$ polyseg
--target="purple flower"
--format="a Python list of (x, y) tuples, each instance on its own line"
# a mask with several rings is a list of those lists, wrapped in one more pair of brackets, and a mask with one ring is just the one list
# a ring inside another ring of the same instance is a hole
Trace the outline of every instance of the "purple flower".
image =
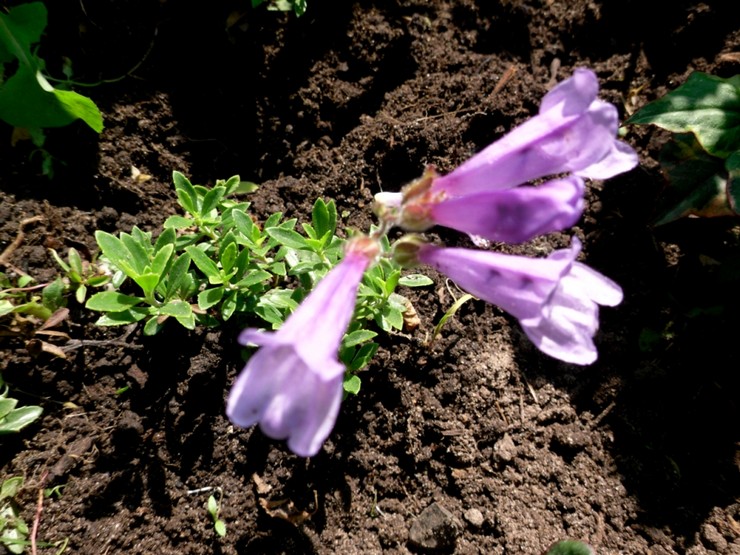
[(373, 241), (360, 239), (349, 245), (344, 259), (324, 277), (277, 332), (267, 332), (256, 329), (247, 329), (240, 334), (239, 342), (245, 345), (252, 343), (261, 347), (252, 356), (232, 387), (227, 404), (227, 415), (235, 425), (248, 427), (258, 423), (265, 434), (274, 439), (287, 439), (288, 447), (296, 454), (307, 457), (317, 453), (333, 428), (342, 400), (344, 367), (338, 360), (338, 349), (352, 317), (359, 285), (365, 270), (378, 251)]
[(597, 99), (598, 83), (596, 76), (590, 69), (575, 69), (573, 76), (554, 87), (543, 99), (538, 115), (528, 120), (471, 158), (449, 174), (435, 179), (431, 187), (434, 192), (443, 191), (452, 197), (496, 189), (506, 189), (545, 176), (568, 172), (584, 178), (604, 179), (632, 169), (637, 163), (637, 156), (632, 148), (617, 139), (618, 115), (615, 106)]
[(585, 365), (595, 361), (598, 355), (592, 339), (598, 328), (598, 305), (615, 306), (622, 301), (622, 291), (619, 286), (598, 272), (575, 260), (581, 248), (580, 240), (574, 238), (571, 248), (555, 251), (545, 259), (535, 259), (480, 250), (435, 247), (427, 244), (406, 247), (404, 254), (406, 263), (411, 258), (408, 251), (415, 251), (416, 261), (430, 265), (453, 280), (462, 288), (478, 298), (497, 305), (517, 318), (526, 334), (540, 350), (553, 357), (567, 362)]
[[(586, 69), (577, 69), (572, 77), (560, 83), (544, 97), (539, 114), (516, 128), (447, 175), (440, 176), (430, 167), (419, 180), (406, 187), (401, 195), (386, 194), (378, 198), (378, 212), (403, 228), (412, 231), (423, 231), (435, 225), (441, 225), (490, 240), (514, 243), (526, 241), (537, 235), (563, 229), (572, 225), (580, 218), (583, 209), (584, 177), (604, 179), (633, 168), (637, 163), (636, 153), (627, 145), (617, 140), (618, 116), (616, 108), (611, 104), (597, 100), (598, 82), (594, 73)], [(519, 186), (534, 179), (565, 173), (572, 175), (536, 186)]]

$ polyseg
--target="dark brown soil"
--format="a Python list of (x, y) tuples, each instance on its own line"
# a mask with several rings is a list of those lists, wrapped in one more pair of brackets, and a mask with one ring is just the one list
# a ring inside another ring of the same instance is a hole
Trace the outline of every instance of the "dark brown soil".
[[(641, 167), (607, 182), (589, 184), (587, 214), (573, 231), (584, 240), (586, 261), (624, 286), (624, 304), (602, 312), (598, 363), (584, 369), (559, 363), (536, 351), (509, 316), (482, 302), (467, 302), (430, 348), (423, 341), (453, 301), (441, 278), (433, 288), (409, 293), (424, 324), (412, 335), (386, 336), (356, 398), (348, 399), (323, 453), (306, 461), (255, 430), (234, 429), (224, 416), (224, 398), (242, 364), (234, 327), (190, 333), (173, 325), (152, 339), (135, 330), (95, 328), (90, 315), (74, 304), (63, 329), (75, 340), (122, 340), (70, 351), (68, 360), (30, 356), (21, 340), (2, 337), (0, 370), (23, 404), (42, 404), (45, 415), (19, 435), (0, 437), (0, 476), (25, 475), (27, 485), (19, 497), (27, 523), (35, 519), (38, 488), (64, 484), (61, 497), (44, 499), (38, 535), (42, 542), (69, 541), (67, 554), (423, 553), (409, 541), (409, 531), (421, 512), (436, 503), (452, 515), (449, 551), (460, 554), (541, 554), (551, 542), (567, 537), (589, 541), (600, 554), (740, 554), (738, 358), (738, 228), (734, 220), (687, 220), (657, 229), (649, 227), (663, 182), (655, 159), (666, 134), (631, 128), (625, 139), (641, 152)], [(740, 72), (738, 18), (731, 1), (539, 0), (310, 1), (304, 17), (249, 9), (249, 2), (196, 3), (143, 1), (49, 2), (50, 26), (41, 52), (52, 74), (61, 75), (61, 55), (73, 59), (77, 80), (91, 82), (132, 73), (120, 81), (84, 90), (104, 112), (106, 129), (98, 139), (81, 124), (49, 132), (48, 149), (58, 158), (54, 180), (43, 178), (28, 145), (9, 146), (10, 127), (0, 126), (0, 251), (14, 240), (21, 219), (41, 214), (45, 220), (31, 227), (11, 261), (43, 283), (57, 272), (47, 248), (95, 250), (94, 230), (128, 230), (134, 224), (153, 231), (177, 208), (170, 172), (177, 169), (201, 184), (234, 175), (263, 184), (253, 199), (258, 218), (279, 210), (305, 221), (317, 196), (335, 199), (348, 227), (368, 227), (373, 193), (398, 189), (432, 163), (445, 173), (536, 111), (543, 93), (579, 65), (594, 68), (602, 84), (602, 97), (618, 105), (623, 116), (677, 86), (695, 69), (727, 77)], [(208, 493), (187, 493), (205, 487), (222, 488), (226, 537), (216, 536), (205, 508)], [(536, 255), (564, 245), (568, 234), (555, 234), (509, 250)], [(280, 500), (297, 523), (269, 515), (262, 505)], [(131, 165), (154, 177), (143, 184), (130, 179)], [(233, 10), (244, 10), (243, 18), (226, 28)]]

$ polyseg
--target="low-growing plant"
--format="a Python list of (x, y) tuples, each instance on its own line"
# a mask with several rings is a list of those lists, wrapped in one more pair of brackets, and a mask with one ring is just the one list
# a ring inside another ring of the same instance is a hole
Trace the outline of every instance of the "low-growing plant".
[(0, 436), (12, 433), (16, 433), (36, 420), (42, 414), (43, 410), (40, 406), (31, 406), (17, 407), (18, 402), (17, 399), (8, 397), (9, 393), (9, 389), (0, 375)]
[[(85, 268), (76, 252), (68, 254), (69, 264), (56, 257), (79, 292), (81, 285), (107, 286), (107, 290), (96, 293), (85, 302), (86, 308), (103, 313), (96, 323), (102, 326), (123, 325), (143, 321), (145, 335), (157, 334), (171, 319), (188, 329), (194, 329), (197, 324), (213, 326), (239, 315), (243, 317), (257, 316), (273, 329), (279, 328), (307, 294), (341, 259), (345, 240), (337, 235), (338, 216), (334, 202), (319, 199), (314, 203), (310, 223), (302, 223), (303, 235), (296, 230), (297, 219), (284, 219), (282, 213), (274, 213), (259, 225), (249, 211), (250, 203), (240, 199), (240, 192), (253, 190), (252, 184), (241, 182), (238, 176), (219, 181), (211, 188), (192, 184), (181, 172), (173, 172), (176, 195), (185, 215), (172, 215), (165, 221), (163, 231), (154, 239), (151, 233), (135, 227), (128, 233), (112, 234), (97, 230), (95, 237), (102, 253), (98, 261)], [(400, 266), (389, 257), (390, 245), (385, 237), (380, 242), (385, 254), (363, 279), (355, 317), (346, 334), (340, 354), (348, 369), (346, 392), (357, 393), (360, 379), (355, 375), (370, 361), (378, 346), (371, 340), (378, 334), (367, 327), (373, 322), (383, 331), (402, 330), (408, 300), (395, 292), (398, 284), (412, 287), (430, 284), (431, 280), (419, 275), (402, 276)]]
[(664, 147), (660, 155), (660, 162), (669, 184), (659, 207), (656, 225), (664, 224), (689, 215), (710, 217), (740, 215), (740, 75), (725, 79), (696, 71), (678, 88), (641, 108), (627, 120), (626, 124), (652, 124), (677, 134)]
[(223, 499), (223, 491), (219, 488), (217, 488), (219, 496), (217, 501), (214, 495), (209, 495), (207, 502), (207, 511), (213, 522), (213, 526), (215, 531), (220, 537), (224, 537), (226, 534), (226, 524), (220, 517), (221, 504)]

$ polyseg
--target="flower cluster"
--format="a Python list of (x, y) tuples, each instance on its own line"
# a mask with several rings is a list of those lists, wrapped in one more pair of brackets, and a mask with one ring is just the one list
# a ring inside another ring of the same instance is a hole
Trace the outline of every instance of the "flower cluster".
[[(637, 164), (637, 156), (629, 146), (617, 140), (617, 108), (597, 99), (598, 83), (593, 71), (577, 68), (572, 77), (558, 85), (544, 97), (538, 114), (446, 175), (440, 177), (432, 167), (400, 193), (382, 193), (376, 197), (376, 212), (381, 220), (381, 234), (394, 226), (416, 233), (437, 225), (445, 226), (487, 241), (517, 243), (573, 225), (583, 213), (584, 178), (604, 179), (629, 170)], [(249, 329), (240, 334), (240, 343), (260, 346), (238, 378), (229, 395), (227, 413), (233, 423), (246, 427), (259, 423), (264, 433), (272, 438), (288, 440), (288, 447), (300, 456), (316, 455), (333, 427), (341, 400), (344, 369), (336, 354), (353, 314), (360, 280), (379, 253), (378, 235), (362, 237), (347, 242), (344, 259), (325, 276), (276, 333)], [(622, 292), (616, 283), (576, 260), (582, 245), (574, 238), (571, 248), (556, 251), (541, 260), (481, 250), (434, 246), (411, 234), (394, 243), (393, 258), (405, 268), (424, 263), (448, 276), (470, 293), (502, 308), (517, 318), (526, 334), (540, 350), (555, 358), (575, 364), (590, 364), (598, 355), (592, 339), (598, 327), (598, 305), (614, 306), (621, 302)], [(529, 183), (543, 178), (548, 179), (538, 186)]]
[[(615, 106), (597, 99), (598, 83), (594, 72), (578, 68), (572, 77), (560, 83), (545, 96), (538, 114), (470, 159), (448, 175), (438, 176), (432, 167), (400, 193), (380, 195), (377, 213), (408, 231), (423, 231), (434, 225), (449, 227), (486, 240), (513, 243), (525, 242), (538, 235), (567, 228), (579, 219), (583, 210), (584, 178), (607, 178), (632, 169), (637, 163), (637, 157), (632, 148), (617, 139), (618, 120)], [(406, 267), (425, 263), (446, 275), (470, 293), (502, 308), (517, 318), (526, 334), (540, 350), (557, 359), (576, 364), (591, 364), (598, 356), (592, 339), (598, 328), (598, 305), (614, 306), (621, 302), (622, 292), (618, 285), (575, 259), (580, 250), (580, 242), (575, 238), (571, 248), (554, 252), (547, 259), (534, 259), (479, 250), (437, 247), (424, 244), (418, 237), (406, 237), (395, 244), (395, 257)], [(555, 174), (569, 174), (535, 186), (526, 182)]]

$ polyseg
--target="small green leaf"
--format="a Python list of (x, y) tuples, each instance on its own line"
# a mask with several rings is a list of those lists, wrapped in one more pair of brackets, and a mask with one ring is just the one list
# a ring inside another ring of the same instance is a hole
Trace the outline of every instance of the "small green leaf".
[(218, 504), (214, 495), (209, 495), (207, 502), (207, 510), (210, 515), (216, 520), (218, 513)]
[(224, 521), (219, 519), (214, 522), (214, 529), (216, 532), (220, 537), (225, 537), (226, 535), (226, 526)]
[(159, 277), (157, 284), (161, 278), (167, 264), (174, 250), (174, 244), (166, 244), (157, 253), (151, 263), (151, 272)]
[(356, 395), (359, 393), (361, 386), (361, 379), (356, 375), (351, 375), (343, 381), (343, 388), (345, 392), (349, 394)]
[(97, 326), (110, 326), (125, 325), (137, 322), (152, 314), (148, 307), (133, 307), (124, 311), (107, 313), (100, 317), (95, 323)]
[(95, 232), (95, 239), (104, 255), (114, 266), (122, 271), (131, 278), (137, 274), (129, 261), (132, 255), (120, 239), (109, 233), (99, 230)]
[(167, 218), (162, 226), (166, 229), (182, 229), (190, 227), (194, 225), (194, 221), (192, 219), (183, 217), (178, 215), (174, 215)]
[(120, 312), (144, 302), (143, 298), (129, 296), (115, 291), (102, 291), (90, 297), (85, 305), (87, 309), (106, 312)]
[(68, 257), (69, 263), (71, 270), (75, 272), (81, 276), (84, 274), (83, 269), (82, 260), (80, 255), (76, 249), (70, 248), (68, 252)]
[(401, 277), (398, 281), (399, 285), (410, 287), (421, 287), (431, 285), (434, 283), (432, 279), (425, 275), (421, 274), (412, 274)]
[(38, 418), (42, 414), (43, 410), (40, 406), (25, 406), (14, 410), (0, 421), (0, 435), (17, 432), (30, 424)]
[(333, 232), (328, 205), (319, 197), (314, 204), (312, 212), (312, 218), (313, 228), (315, 229), (317, 237), (321, 237), (328, 232), (334, 233)]
[(361, 346), (353, 358), (351, 363), (348, 366), (348, 372), (357, 372), (366, 366), (370, 361), (378, 350), (379, 346), (377, 343), (371, 342), (372, 343), (367, 343)]
[(265, 229), (266, 233), (280, 244), (295, 249), (307, 249), (308, 247), (305, 238), (293, 230), (287, 229), (280, 227), (271, 227)]
[(587, 544), (577, 541), (566, 540), (568, 541), (564, 541), (558, 542), (550, 547), (546, 554), (547, 555), (594, 555), (594, 551)]
[(188, 253), (184, 253), (175, 260), (170, 269), (166, 277), (166, 282), (167, 286), (165, 295), (166, 299), (170, 299), (177, 294), (183, 282), (189, 268), (191, 259)]
[(202, 250), (195, 246), (188, 246), (185, 250), (190, 256), (192, 260), (198, 268), (207, 278), (211, 284), (222, 284), (223, 280), (219, 271), (216, 265)]
[(360, 329), (350, 333), (345, 336), (342, 343), (342, 348), (348, 348), (363, 343), (372, 339), (378, 335), (375, 331), (367, 330)]
[(173, 180), (176, 190), (178, 200), (182, 207), (189, 213), (194, 216), (198, 216), (197, 203), (197, 194), (191, 182), (181, 173), (177, 171), (173, 171)]
[(158, 313), (164, 315), (185, 318), (192, 313), (192, 308), (190, 304), (182, 300), (175, 299), (158, 308)]
[(237, 291), (230, 291), (226, 296), (222, 304), (221, 311), (222, 316), (225, 322), (233, 315), (236, 310), (237, 306)]
[(268, 280), (272, 278), (272, 274), (264, 270), (259, 269), (250, 271), (246, 277), (236, 283), (236, 286), (240, 288), (247, 288), (258, 283)]
[(212, 210), (216, 208), (218, 204), (223, 197), (226, 191), (226, 188), (222, 186), (218, 186), (213, 188), (204, 196), (202, 206), (200, 211), (202, 216), (207, 216)]
[(146, 322), (143, 329), (143, 334), (146, 336), (153, 336), (160, 332), (163, 328), (164, 324), (159, 322), (159, 316), (156, 315), (149, 318)]
[(236, 243), (232, 242), (224, 248), (220, 258), (221, 263), (224, 273), (229, 273), (232, 269), (236, 260), (238, 251)]
[(20, 490), (23, 484), (24, 478), (20, 477), (12, 477), (4, 480), (0, 489), (0, 502), (4, 499), (14, 498)]
[(225, 287), (216, 287), (218, 288), (207, 289), (199, 293), (198, 298), (198, 305), (200, 309), (205, 310), (219, 303), (223, 297), (225, 291)]

